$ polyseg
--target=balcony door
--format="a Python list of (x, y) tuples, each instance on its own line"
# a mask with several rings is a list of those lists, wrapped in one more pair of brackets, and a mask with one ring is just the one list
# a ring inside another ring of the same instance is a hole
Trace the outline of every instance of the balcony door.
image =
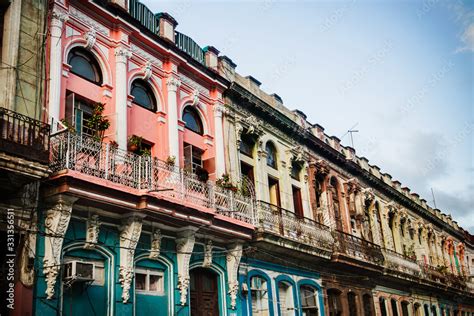
[(284, 230), (282, 219), (282, 215), (281, 204), (280, 194), (279, 181), (276, 179), (272, 177), (268, 177), (269, 197), (269, 202), (271, 205), (272, 210), (274, 215), (278, 216), (279, 229), (281, 234), (283, 234)]
[(217, 274), (213, 273), (211, 270), (202, 268), (197, 268), (190, 271), (190, 302), (191, 316), (219, 316), (218, 289), (218, 285)]
[(292, 186), (292, 190), (293, 200), (294, 210), (296, 217), (301, 218), (303, 218), (304, 217), (303, 206), (302, 202), (301, 189), (295, 186)]

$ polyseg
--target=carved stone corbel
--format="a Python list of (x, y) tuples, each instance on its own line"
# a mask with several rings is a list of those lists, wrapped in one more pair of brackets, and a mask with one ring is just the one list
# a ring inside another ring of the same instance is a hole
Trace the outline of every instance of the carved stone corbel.
[(143, 76), (143, 80), (147, 81), (151, 78), (152, 74), (152, 65), (150, 61), (147, 61), (144, 67), (143, 66), (143, 71), (144, 75)]
[(134, 273), (134, 253), (141, 234), (142, 226), (142, 220), (143, 216), (138, 216), (138, 214), (132, 214), (124, 219), (121, 227), (120, 228), (120, 257), (119, 278), (122, 288), (122, 300), (124, 304), (127, 303), (130, 297), (130, 292), (129, 294)]
[(54, 289), (58, 273), (59, 273), (61, 262), (60, 263), (63, 242), (71, 217), (73, 203), (78, 199), (68, 196), (60, 195), (54, 197), (54, 201), (51, 201), (51, 205), (47, 210), (45, 216), (45, 229), (44, 248), (43, 271), (47, 286), (45, 291), (47, 299), (52, 299), (54, 295)]
[(228, 283), (229, 289), (228, 293), (230, 296), (230, 301), (231, 309), (235, 309), (236, 307), (238, 290), (239, 286), (238, 279), (238, 271), (243, 249), (242, 248), (242, 244), (235, 244), (228, 248), (226, 256)]
[(213, 246), (212, 241), (208, 241), (205, 246), (204, 257), (203, 263), (202, 266), (206, 268), (207, 268), (211, 267), (212, 263), (212, 252)]
[(84, 246), (85, 249), (90, 249), (94, 248), (98, 241), (99, 234), (101, 222), (99, 220), (99, 216), (95, 214), (94, 214), (87, 220), (86, 229), (86, 242)]
[(160, 230), (159, 229), (155, 229), (152, 234), (151, 247), (149, 257), (151, 259), (155, 259), (159, 258), (160, 254), (161, 245), (162, 235)]
[(85, 49), (91, 50), (92, 49), (96, 42), (96, 32), (95, 28), (91, 28), (89, 31), (84, 34), (84, 38), (86, 41)]
[(187, 299), (187, 294), (190, 280), (189, 273), (189, 264), (195, 242), (195, 238), (194, 231), (188, 231), (181, 233), (180, 238), (176, 239), (177, 260), (178, 266), (178, 288), (180, 292), (180, 303), (182, 306), (186, 305)]

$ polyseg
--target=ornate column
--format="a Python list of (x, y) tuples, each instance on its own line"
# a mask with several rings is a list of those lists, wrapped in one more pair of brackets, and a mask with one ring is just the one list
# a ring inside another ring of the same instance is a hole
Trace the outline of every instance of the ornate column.
[(214, 126), (215, 130), (214, 132), (215, 160), (215, 168), (217, 178), (221, 177), (225, 172), (226, 174), (225, 165), (224, 140), (223, 127), (223, 123), (222, 119), (223, 117), (223, 113), (225, 109), (219, 100), (216, 100), (214, 106)]
[(115, 50), (116, 74), (115, 90), (116, 104), (116, 140), (120, 149), (125, 150), (127, 149), (127, 98), (128, 94), (127, 77), (127, 64), (128, 60), (131, 56), (131, 53), (127, 47), (123, 46), (118, 46)]
[(143, 215), (133, 214), (124, 219), (121, 227), (120, 228), (120, 255), (119, 278), (122, 288), (122, 300), (124, 304), (127, 303), (130, 298), (130, 292), (129, 294), (134, 273), (134, 253), (141, 234), (142, 226), (142, 221)]
[(47, 299), (52, 299), (54, 295), (54, 289), (56, 282), (57, 276), (59, 272), (61, 263), (61, 255), (63, 242), (71, 217), (73, 203), (78, 199), (63, 195), (59, 195), (54, 197), (51, 201), (51, 205), (47, 210), (45, 214), (45, 229), (44, 248), (43, 271), (47, 285), (46, 292)]
[(68, 14), (55, 8), (52, 13), (51, 17), (50, 38), (50, 52), (49, 61), (50, 65), (49, 82), (49, 123), (53, 122), (52, 127), (52, 132), (57, 131), (57, 122), (59, 121), (60, 113), (61, 80), (62, 78), (62, 39), (63, 25), (68, 19)]
[(236, 308), (237, 297), (239, 285), (238, 280), (238, 271), (240, 262), (242, 255), (242, 244), (234, 244), (228, 248), (228, 251), (226, 255), (227, 271), (229, 292), (231, 303), (231, 308), (234, 309)]
[(169, 76), (167, 80), (167, 91), (168, 95), (167, 102), (167, 111), (168, 120), (167, 118), (168, 130), (169, 156), (176, 158), (176, 166), (179, 166), (180, 161), (179, 152), (179, 144), (178, 121), (178, 116), (177, 93), (178, 89), (181, 83), (178, 79), (173, 76)]
[(178, 268), (178, 288), (180, 292), (180, 303), (183, 307), (187, 302), (187, 296), (190, 279), (189, 274), (189, 264), (195, 242), (195, 238), (194, 231), (186, 231), (181, 233), (179, 238), (176, 239), (177, 260)]

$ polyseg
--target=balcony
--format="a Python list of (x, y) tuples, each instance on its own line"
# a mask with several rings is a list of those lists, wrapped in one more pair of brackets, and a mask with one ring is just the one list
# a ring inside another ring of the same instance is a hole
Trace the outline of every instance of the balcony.
[(357, 261), (378, 266), (382, 265), (384, 262), (384, 257), (381, 250), (380, 246), (373, 243), (352, 235), (346, 233), (341, 231), (333, 231), (335, 238), (334, 254), (339, 257), (341, 255), (348, 258), (357, 260)]
[(456, 288), (463, 290), (468, 290), (468, 285), (467, 278), (462, 275), (456, 274), (450, 271), (446, 267), (442, 266), (435, 267), (420, 260), (418, 263), (421, 269), (423, 278), (435, 282), (444, 284)]
[(47, 165), (49, 158), (49, 139), (50, 129), (49, 125), (42, 122), (4, 108), (0, 108), (0, 151), (31, 161), (38, 162)]
[(403, 273), (415, 277), (419, 277), (421, 274), (421, 267), (417, 264), (416, 259), (412, 258), (388, 249), (382, 249), (383, 254), (385, 258), (385, 267), (390, 270), (394, 271), (398, 273)]
[(330, 228), (324, 225), (307, 218), (299, 218), (292, 212), (275, 205), (267, 203), (263, 201), (258, 201), (257, 206), (256, 225), (260, 231), (269, 233), (289, 239), (299, 243), (303, 243), (324, 251), (330, 253), (332, 250), (334, 240), (331, 235)]
[(253, 223), (254, 198), (216, 186), (212, 181), (203, 182), (197, 179), (195, 175), (160, 160), (147, 156), (140, 156), (131, 152), (121, 150), (86, 136), (81, 136), (65, 131), (51, 137), (51, 154), (50, 167), (54, 173), (66, 170), (71, 170), (89, 176), (95, 177), (134, 189), (154, 194), (161, 198), (173, 201), (185, 201), (194, 205), (212, 210), (218, 214), (251, 224)]

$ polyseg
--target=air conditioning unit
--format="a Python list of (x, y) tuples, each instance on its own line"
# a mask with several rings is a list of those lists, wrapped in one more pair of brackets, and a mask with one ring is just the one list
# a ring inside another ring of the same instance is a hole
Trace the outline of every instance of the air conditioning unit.
[(69, 261), (65, 263), (64, 272), (64, 280), (71, 280), (77, 282), (85, 282), (94, 281), (94, 264), (92, 263), (85, 262), (75, 260)]

